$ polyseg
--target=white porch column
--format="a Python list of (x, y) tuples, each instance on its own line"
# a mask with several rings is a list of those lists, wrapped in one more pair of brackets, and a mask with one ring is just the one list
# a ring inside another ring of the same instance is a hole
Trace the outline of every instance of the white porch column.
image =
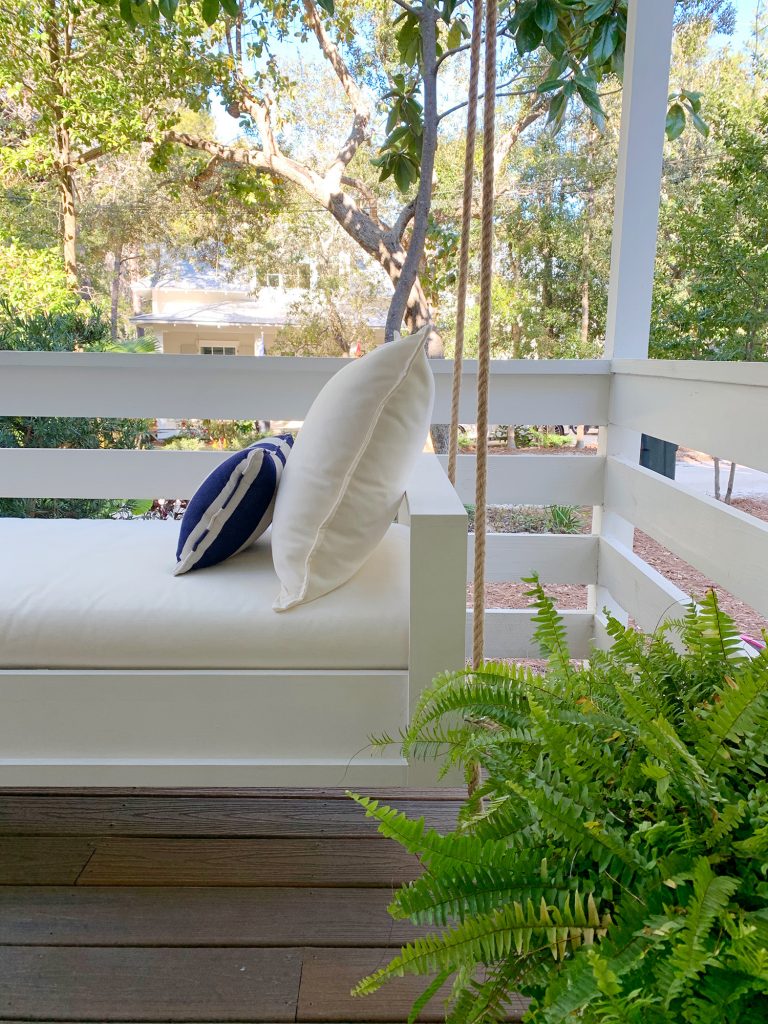
[(609, 358), (647, 358), (658, 221), (665, 125), (669, 84), (673, 20), (675, 0), (629, 0), (628, 25), (612, 243), (605, 354)]
[[(629, 0), (621, 123), (615, 201), (605, 349), (607, 358), (647, 358), (656, 248), (675, 0)], [(599, 453), (639, 459), (640, 435), (610, 425), (600, 431)], [(634, 530), (630, 523), (601, 506), (594, 509), (593, 532), (632, 548)], [(605, 605), (622, 618), (626, 618), (601, 583), (598, 566), (598, 586), (590, 587), (589, 608), (599, 615)]]

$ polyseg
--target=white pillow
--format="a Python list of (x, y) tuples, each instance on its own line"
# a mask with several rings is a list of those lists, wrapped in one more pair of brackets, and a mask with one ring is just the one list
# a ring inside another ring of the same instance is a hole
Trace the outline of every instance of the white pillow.
[(349, 363), (326, 384), (311, 407), (285, 466), (277, 496), (272, 529), (273, 561), (282, 588), (273, 608), (279, 612), (324, 595), (350, 579), (373, 552), (395, 517), (416, 459), (423, 449), (429, 426), (434, 396), (434, 380), (424, 346), (426, 328), (413, 335), (382, 346), (362, 358)]

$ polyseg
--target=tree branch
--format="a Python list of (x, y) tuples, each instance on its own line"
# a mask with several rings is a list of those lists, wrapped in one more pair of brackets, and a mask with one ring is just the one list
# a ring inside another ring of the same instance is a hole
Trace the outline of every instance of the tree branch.
[(99, 158), (107, 152), (103, 145), (97, 145), (88, 150), (82, 152), (73, 158), (71, 162), (73, 167), (81, 166)]
[(504, 134), (496, 148), (494, 156), (494, 164), (497, 177), (502, 165), (524, 131), (545, 114), (547, 107), (547, 101), (543, 96), (539, 95), (520, 116), (517, 121), (508, 132)]
[(396, 221), (391, 230), (391, 236), (397, 243), (401, 243), (403, 236), (408, 225), (415, 215), (416, 205), (416, 200), (414, 199), (404, 206), (401, 210)]
[(364, 94), (355, 81), (337, 46), (326, 31), (313, 0), (303, 0), (307, 23), (313, 32), (323, 55), (332, 67), (354, 112), (354, 116), (352, 128), (347, 138), (326, 171), (325, 176), (331, 187), (338, 187), (344, 170), (352, 160), (360, 146), (367, 142), (370, 136), (370, 107)]
[(360, 193), (369, 205), (369, 212), (376, 222), (379, 223), (378, 212), (378, 199), (374, 192), (360, 179), (343, 174), (340, 180), (340, 184), (353, 188)]

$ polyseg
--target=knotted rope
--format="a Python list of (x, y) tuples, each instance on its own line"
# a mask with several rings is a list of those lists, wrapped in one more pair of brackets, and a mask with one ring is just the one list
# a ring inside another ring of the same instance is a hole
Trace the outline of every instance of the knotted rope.
[(485, 72), (483, 118), (483, 170), (481, 220), (481, 257), (477, 400), (477, 432), (473, 614), (473, 636), (472, 667), (478, 669), (483, 661), (485, 602), (485, 567), (487, 512), (488, 399), (490, 371), (491, 299), (493, 265), (493, 234), (496, 56), (496, 31), (498, 0), (488, 0), (485, 21)]
[(478, 85), (483, 13), (483, 0), (475, 0), (471, 38), (469, 83), (463, 189), (463, 199), (459, 261), (455, 347), (452, 387), (451, 422), (448, 459), (448, 477), (455, 487), (457, 461), (460, 395), (461, 391), (469, 260), (469, 255), (474, 179), (474, 165), (477, 119)]

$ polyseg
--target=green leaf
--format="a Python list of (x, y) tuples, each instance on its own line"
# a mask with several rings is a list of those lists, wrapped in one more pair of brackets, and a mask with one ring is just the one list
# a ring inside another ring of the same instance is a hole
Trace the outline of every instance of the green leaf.
[(597, 21), (610, 11), (613, 5), (614, 0), (596, 0), (589, 8), (583, 19), (586, 24)]
[(335, 9), (334, 0), (317, 0), (318, 6), (330, 16), (331, 16), (335, 13)]
[(150, 24), (152, 18), (150, 6), (145, 0), (140, 0), (140, 2), (136, 2), (132, 0), (131, 8), (134, 19), (137, 23), (145, 26)]
[(134, 27), (137, 23), (133, 13), (133, 5), (131, 0), (119, 0), (119, 7), (121, 18), (128, 24)]
[(240, 7), (239, 0), (220, 0), (221, 6), (227, 14), (234, 18), (238, 17), (240, 13)]
[(701, 116), (698, 112), (693, 111), (691, 115), (693, 125), (698, 132), (705, 138), (709, 136), (710, 132), (710, 128), (706, 121)]
[(158, 0), (158, 4), (160, 12), (164, 18), (169, 21), (173, 21), (178, 7), (178, 0)]
[(202, 16), (207, 25), (213, 25), (218, 17), (220, 10), (220, 0), (203, 0), (202, 5)]
[(462, 23), (460, 20), (456, 20), (451, 26), (446, 38), (446, 44), (449, 49), (454, 49), (461, 45), (463, 36), (462, 29)]
[(615, 18), (611, 18), (600, 25), (595, 33), (590, 50), (591, 61), (598, 67), (608, 61), (618, 46), (620, 35), (618, 22)]
[(521, 22), (515, 34), (515, 42), (517, 50), (520, 56), (533, 51), (539, 47), (543, 38), (543, 34), (541, 29), (537, 23), (533, 15)]
[(684, 109), (679, 103), (675, 103), (669, 109), (666, 120), (666, 136), (669, 141), (673, 141), (679, 137), (685, 129), (686, 117)]
[(409, 159), (399, 153), (394, 164), (393, 176), (398, 188), (402, 193), (406, 193), (417, 176), (416, 169)]
[(544, 33), (552, 32), (557, 26), (558, 20), (557, 12), (552, 0), (538, 0), (534, 15), (535, 22)]

